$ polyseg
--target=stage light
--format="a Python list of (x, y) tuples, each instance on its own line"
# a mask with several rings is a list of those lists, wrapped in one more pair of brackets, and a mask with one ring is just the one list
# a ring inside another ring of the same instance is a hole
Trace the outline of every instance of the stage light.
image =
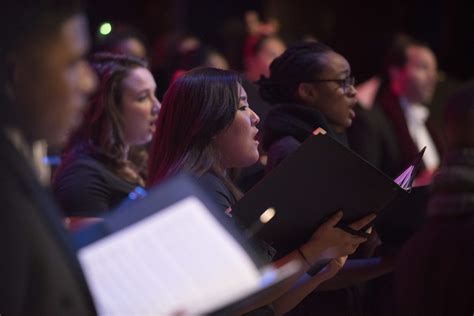
[(112, 26), (109, 22), (105, 22), (101, 24), (99, 28), (99, 33), (104, 36), (109, 35), (112, 30)]
[(261, 214), (259, 219), (262, 224), (265, 224), (271, 220), (275, 215), (275, 213), (276, 213), (274, 208), (268, 208), (266, 211)]

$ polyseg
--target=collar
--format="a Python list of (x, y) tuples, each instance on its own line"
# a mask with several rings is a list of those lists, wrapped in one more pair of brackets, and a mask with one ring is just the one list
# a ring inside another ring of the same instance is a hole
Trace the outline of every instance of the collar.
[(30, 165), (41, 184), (45, 185), (49, 185), (50, 181), (50, 168), (43, 161), (47, 154), (47, 146), (46, 142), (42, 140), (36, 141), (31, 145), (27, 142), (23, 134), (18, 128), (10, 127), (4, 128), (4, 133), (6, 137), (13, 145), (17, 151), (25, 157), (27, 161)]
[(266, 150), (276, 141), (287, 136), (291, 136), (300, 142), (303, 142), (307, 137), (311, 135), (315, 128), (321, 127), (327, 131), (332, 136), (346, 144), (345, 134), (340, 135), (334, 132), (328, 121), (322, 113), (316, 109), (303, 105), (295, 103), (285, 103), (283, 104), (275, 105), (272, 110), (268, 113), (263, 126), (263, 148)]
[(428, 118), (430, 113), (428, 108), (420, 103), (410, 103), (407, 99), (406, 97), (400, 97), (400, 105), (406, 117), (414, 120), (421, 123), (425, 123), (426, 122)]

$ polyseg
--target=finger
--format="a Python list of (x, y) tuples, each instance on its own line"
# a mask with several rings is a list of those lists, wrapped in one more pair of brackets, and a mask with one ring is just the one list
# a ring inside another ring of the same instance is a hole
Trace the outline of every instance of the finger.
[(367, 238), (359, 235), (353, 234), (342, 229), (338, 227), (335, 229), (337, 229), (339, 233), (339, 237), (338, 237), (340, 242), (343, 243), (351, 244), (354, 243), (354, 242), (359, 243), (367, 241)]
[(333, 227), (342, 219), (343, 215), (342, 211), (338, 211), (338, 212), (330, 217), (323, 225), (326, 225), (330, 227)]
[(345, 263), (348, 257), (346, 254), (345, 256), (342, 256), (334, 259), (331, 261), (335, 261), (338, 265), (342, 267)]
[(367, 241), (367, 238), (362, 237), (358, 236), (353, 236), (356, 238), (353, 238), (351, 242), (355, 244), (359, 244), (363, 243)]
[(346, 250), (345, 251), (344, 255), (351, 255), (357, 250), (358, 246), (358, 243), (357, 245), (353, 245), (347, 246)]
[(356, 230), (359, 230), (373, 221), (376, 217), (377, 216), (373, 213), (370, 214), (349, 225), (352, 228)]

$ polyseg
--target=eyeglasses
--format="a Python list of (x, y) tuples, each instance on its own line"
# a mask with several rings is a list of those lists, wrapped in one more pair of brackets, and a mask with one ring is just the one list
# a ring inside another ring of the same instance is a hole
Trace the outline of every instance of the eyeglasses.
[(316, 79), (309, 81), (312, 82), (334, 82), (338, 83), (341, 88), (342, 88), (344, 93), (348, 93), (350, 90), (350, 88), (354, 86), (355, 82), (355, 78), (354, 76), (350, 76), (343, 79)]

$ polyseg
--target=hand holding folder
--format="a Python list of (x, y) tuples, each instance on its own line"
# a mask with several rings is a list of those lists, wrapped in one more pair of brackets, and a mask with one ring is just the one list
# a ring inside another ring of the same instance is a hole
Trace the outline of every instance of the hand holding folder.
[[(349, 234), (337, 227), (337, 223), (343, 218), (343, 212), (338, 212), (316, 230), (308, 241), (298, 248), (312, 265), (321, 260), (334, 259), (354, 253), (358, 246), (367, 240), (366, 238), (351, 234)], [(357, 230), (363, 227), (372, 221), (376, 216), (370, 213), (369, 215), (358, 221), (352, 224), (353, 229)]]
[(391, 179), (348, 148), (319, 129), (302, 144), (299, 148), (283, 161), (233, 206), (233, 212), (243, 223), (253, 223), (259, 211), (271, 207), (275, 209), (275, 217), (256, 234), (275, 248), (278, 256), (283, 256), (309, 240), (314, 232), (319, 227), (338, 211), (343, 209), (343, 216), (336, 226), (352, 234), (365, 236), (364, 232), (370, 225), (355, 228), (350, 224), (372, 213), (379, 213), (394, 201), (404, 197), (411, 189), (411, 185), (421, 160), (422, 151), (411, 165), (395, 181)]

